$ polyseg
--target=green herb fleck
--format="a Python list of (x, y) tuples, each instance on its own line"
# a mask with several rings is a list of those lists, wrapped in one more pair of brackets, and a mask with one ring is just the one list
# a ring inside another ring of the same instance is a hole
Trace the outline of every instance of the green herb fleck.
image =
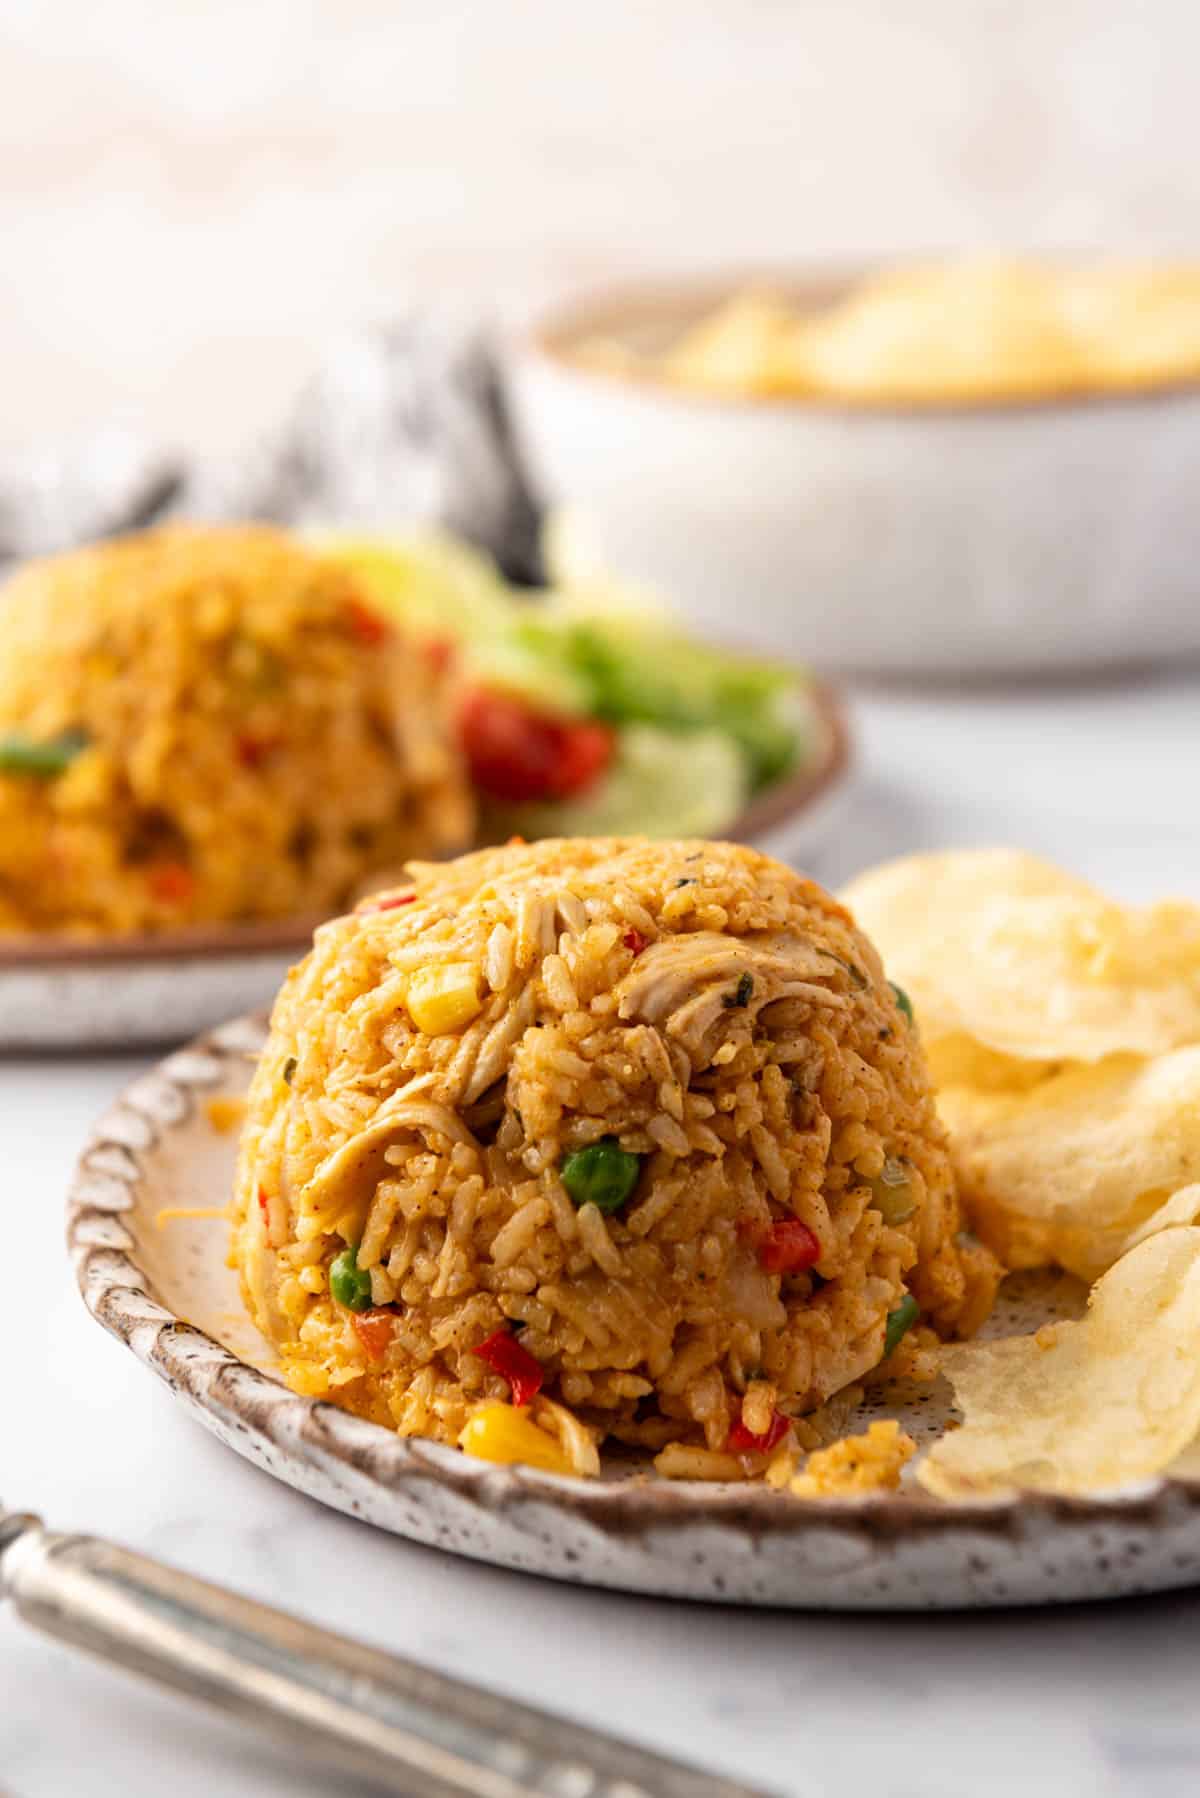
[(744, 973), (739, 979), (736, 987), (733, 992), (723, 996), (722, 1003), (726, 1009), (746, 1008), (753, 992), (753, 977), (748, 973)]
[(297, 1059), (293, 1056), (287, 1058), (283, 1068), (282, 1075), (283, 1080), (289, 1087), (292, 1085), (294, 1076), (297, 1066)]
[(19, 730), (0, 734), (0, 772), (21, 774), (44, 779), (60, 776), (89, 745), (91, 739), (83, 730), (68, 730), (51, 739), (36, 740)]
[(893, 982), (889, 982), (897, 1006), (911, 1026), (914, 1022), (914, 1011), (910, 998), (903, 988)]
[(921, 1314), (919, 1306), (911, 1294), (906, 1294), (901, 1302), (887, 1317), (882, 1360), (886, 1360), (891, 1357), (908, 1331), (918, 1320)]

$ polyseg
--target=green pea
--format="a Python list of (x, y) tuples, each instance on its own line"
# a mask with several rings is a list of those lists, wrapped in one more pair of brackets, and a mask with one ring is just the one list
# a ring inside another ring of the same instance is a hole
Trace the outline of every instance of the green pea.
[(893, 1354), (908, 1331), (920, 1318), (920, 1308), (911, 1294), (906, 1294), (901, 1302), (887, 1317), (882, 1360), (887, 1360)]
[(351, 1311), (360, 1312), (371, 1308), (372, 1294), (370, 1274), (358, 1267), (355, 1247), (348, 1247), (334, 1259), (330, 1267), (329, 1281), (331, 1294), (335, 1302)]
[(640, 1157), (622, 1149), (614, 1136), (605, 1138), (567, 1156), (562, 1163), (560, 1173), (563, 1185), (573, 1203), (579, 1207), (592, 1203), (603, 1213), (615, 1213), (624, 1206), (636, 1186), (640, 1169)]
[(872, 1203), (888, 1225), (897, 1225), (911, 1217), (916, 1207), (916, 1201), (911, 1182), (908, 1164), (901, 1158), (888, 1157), (880, 1174), (870, 1181), (873, 1196)]
[(914, 1023), (914, 1012), (911, 1000), (903, 988), (893, 982), (889, 982), (897, 1006), (910, 1025)]
[(38, 741), (17, 730), (0, 734), (0, 772), (22, 774), (40, 778), (53, 778), (63, 773), (88, 746), (89, 739), (86, 733), (78, 730), (66, 731), (55, 737)]

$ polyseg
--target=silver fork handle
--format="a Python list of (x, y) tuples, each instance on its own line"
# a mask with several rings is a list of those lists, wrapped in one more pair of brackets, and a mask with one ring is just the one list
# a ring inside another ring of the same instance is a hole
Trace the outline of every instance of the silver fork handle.
[(48, 1533), (37, 1518), (0, 1513), (0, 1596), (9, 1596), (23, 1619), (36, 1628), (268, 1731), (292, 1748), (315, 1751), (342, 1772), (418, 1798), (765, 1798), (761, 1791), (709, 1775), (345, 1638), (94, 1537)]

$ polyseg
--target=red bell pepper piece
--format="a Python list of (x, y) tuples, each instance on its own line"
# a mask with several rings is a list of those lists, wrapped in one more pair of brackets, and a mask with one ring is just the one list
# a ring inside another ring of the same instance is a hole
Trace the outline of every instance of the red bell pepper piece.
[(742, 1421), (739, 1407), (739, 1415), (730, 1432), (726, 1445), (726, 1451), (735, 1454), (768, 1452), (779, 1444), (788, 1431), (790, 1420), (776, 1408), (773, 1412), (771, 1422), (765, 1434), (757, 1435), (750, 1431)]
[(471, 1351), (507, 1380), (510, 1385), (514, 1406), (521, 1407), (529, 1403), (542, 1387), (545, 1375), (542, 1365), (525, 1350), (511, 1332), (501, 1328)]
[(152, 896), (163, 904), (184, 904), (191, 896), (195, 887), (195, 879), (190, 869), (180, 862), (164, 862), (150, 869), (147, 878)]
[(363, 643), (369, 646), (377, 646), (385, 640), (389, 633), (389, 626), (378, 614), (357, 598), (351, 598), (346, 604), (346, 614), (352, 633)]
[(277, 747), (277, 741), (272, 738), (257, 737), (250, 733), (241, 733), (234, 739), (238, 759), (243, 766), (252, 769), (257, 768), (271, 751)]
[(647, 940), (642, 933), (631, 927), (623, 935), (622, 942), (636, 957), (647, 947)]
[(382, 1358), (391, 1340), (396, 1320), (394, 1314), (384, 1309), (374, 1309), (363, 1312), (350, 1312), (351, 1325), (370, 1360), (378, 1360)]
[(815, 1265), (821, 1254), (820, 1243), (811, 1229), (799, 1219), (787, 1219), (769, 1225), (758, 1245), (758, 1258), (763, 1269), (770, 1273), (790, 1274), (804, 1271)]

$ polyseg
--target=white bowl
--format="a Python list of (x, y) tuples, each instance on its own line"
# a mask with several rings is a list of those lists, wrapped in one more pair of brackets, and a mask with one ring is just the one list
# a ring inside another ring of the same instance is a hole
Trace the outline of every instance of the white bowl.
[[(719, 399), (580, 363), (571, 354), (582, 338), (603, 336), (646, 350), (664, 342), (732, 289), (726, 282), (612, 292), (563, 307), (512, 347), (507, 382), (518, 443), (544, 499), (569, 508), (590, 550), (613, 571), (653, 583), (700, 630), (827, 668), (910, 673), (1061, 671), (1200, 653), (1196, 568), (1200, 565), (1200, 391), (1185, 388), (1152, 394), (926, 410), (824, 404), (801, 398)], [(801, 304), (824, 304), (849, 284), (829, 277), (788, 283)]]

